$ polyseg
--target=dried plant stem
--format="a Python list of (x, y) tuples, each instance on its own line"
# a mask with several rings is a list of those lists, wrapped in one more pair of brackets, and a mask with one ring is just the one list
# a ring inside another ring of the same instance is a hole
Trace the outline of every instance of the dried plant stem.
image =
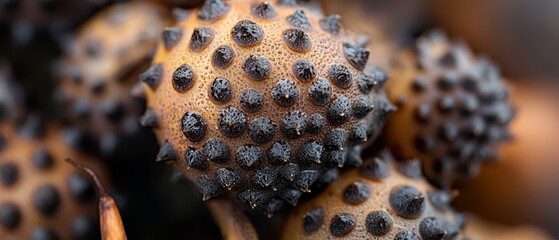
[(120, 214), (117, 206), (113, 198), (107, 194), (100, 181), (94, 172), (90, 169), (75, 161), (71, 159), (67, 158), (65, 161), (75, 167), (87, 173), (94, 181), (100, 196), (99, 203), (99, 207), (100, 221), (102, 240), (125, 240), (127, 239), (126, 235)]
[(229, 240), (258, 240), (258, 235), (252, 224), (243, 212), (242, 210), (237, 207), (230, 201), (226, 199), (213, 199), (206, 201), (206, 204), (217, 223), (221, 231), (223, 238)]

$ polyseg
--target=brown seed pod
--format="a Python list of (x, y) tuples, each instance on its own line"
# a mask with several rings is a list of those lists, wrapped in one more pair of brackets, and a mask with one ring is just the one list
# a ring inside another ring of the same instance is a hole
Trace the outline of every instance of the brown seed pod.
[[(103, 173), (103, 169), (97, 160), (79, 153), (65, 143), (75, 140), (67, 130), (60, 131), (56, 126), (49, 125), (48, 129), (44, 128), (34, 120), (30, 120), (16, 133), (14, 125), (4, 124), (0, 125), (0, 133), (6, 140), (0, 150), (0, 239), (99, 239), (99, 230), (95, 190), (94, 186), (90, 179), (71, 166), (63, 162), (64, 157), (80, 158), (99, 173)], [(101, 174), (102, 179), (107, 179)]]
[(417, 42), (417, 53), (408, 51), (399, 58), (393, 70), (392, 81), (386, 86), (391, 99), (397, 103), (399, 109), (388, 122), (386, 129), (386, 136), (388, 144), (398, 158), (405, 159), (417, 156), (422, 160), (426, 177), (440, 187), (448, 188), (457, 182), (465, 180), (477, 175), (480, 164), (497, 160), (496, 147), (509, 137), (507, 128), (515, 112), (508, 102), (508, 93), (498, 70), (487, 60), (475, 57), (465, 45), (451, 42), (440, 32), (433, 32), (420, 38)]
[(148, 67), (160, 33), (166, 20), (166, 16), (161, 9), (154, 5), (142, 2), (127, 3), (117, 4), (98, 14), (82, 26), (75, 37), (74, 44), (59, 65), (60, 79), (56, 97), (64, 108), (71, 121), (92, 134), (99, 140), (102, 153), (110, 155), (117, 147), (123, 135), (136, 133), (140, 128), (137, 119), (143, 111), (143, 105), (142, 100), (132, 96), (131, 89), (137, 80), (137, 76)]
[(464, 220), (463, 216), (454, 212), (448, 205), (452, 199), (451, 193), (433, 188), (422, 178), (419, 160), (400, 163), (394, 163), (389, 155), (378, 158), (369, 159), (361, 169), (352, 170), (339, 177), (319, 195), (299, 205), (291, 214), (285, 222), (283, 239), (332, 239), (336, 238), (355, 239), (459, 239), (463, 236), (461, 228)]
[(367, 63), (369, 50), (357, 46), (342, 27), (338, 18), (325, 17), (319, 11), (299, 5), (294, 1), (255, 2), (210, 0), (186, 20), (166, 29), (152, 66), (140, 78), (145, 84), (148, 102), (148, 108), (143, 118), (148, 125), (153, 126), (162, 146), (157, 160), (174, 163), (198, 187), (204, 200), (220, 195), (228, 190), (237, 193), (239, 201), (270, 215), (287, 202), (294, 206), (303, 192), (307, 192), (322, 172), (328, 169), (348, 165), (359, 165), (361, 160), (346, 161), (348, 152), (359, 152), (361, 144), (374, 138), (393, 108), (386, 98), (383, 90), (386, 74)]

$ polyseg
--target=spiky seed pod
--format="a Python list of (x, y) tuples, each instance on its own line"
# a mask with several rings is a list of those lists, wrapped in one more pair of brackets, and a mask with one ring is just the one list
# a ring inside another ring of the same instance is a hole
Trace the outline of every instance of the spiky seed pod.
[[(79, 153), (73, 147), (68, 147), (67, 142), (72, 140), (55, 126), (49, 126), (47, 130), (41, 133), (38, 128), (25, 126), (17, 134), (13, 125), (3, 123), (0, 127), (0, 131), (6, 140), (5, 145), (0, 151), (0, 239), (99, 239), (99, 223), (97, 211), (97, 200), (93, 183), (89, 178), (78, 170), (64, 162), (64, 158), (69, 157), (81, 160), (100, 174), (102, 180), (106, 180), (103, 168), (97, 160)], [(30, 132), (37, 133), (34, 137)]]
[[(66, 55), (59, 66), (60, 79), (56, 97), (61, 103), (71, 121), (94, 135), (99, 140), (102, 153), (110, 155), (114, 151), (125, 134), (134, 134), (141, 128), (138, 123), (138, 118), (145, 109), (141, 100), (132, 95), (131, 90), (137, 81), (138, 75), (148, 67), (154, 50), (166, 20), (162, 10), (151, 4), (134, 2), (130, 3), (117, 4), (98, 14), (82, 26), (75, 37), (74, 46)], [(153, 126), (157, 124), (156, 120), (148, 115), (141, 119), (141, 124)]]
[(464, 217), (450, 209), (449, 204), (451, 197), (448, 192), (437, 190), (428, 184), (426, 180), (410, 172), (421, 172), (420, 166), (415, 162), (397, 163), (391, 160), (391, 156), (386, 154), (380, 158), (367, 159), (368, 164), (361, 168), (346, 172), (337, 179), (320, 194), (299, 205), (288, 217), (285, 222), (283, 239), (331, 239), (335, 238), (356, 239), (461, 239)]
[[(389, 114), (394, 108), (386, 98), (383, 90), (386, 74), (367, 63), (369, 51), (356, 46), (343, 28), (333, 30), (329, 25), (319, 24), (326, 18), (319, 11), (299, 5), (294, 1), (263, 2), (210, 0), (186, 20), (166, 30), (151, 67), (141, 78), (145, 83), (149, 109), (157, 116), (159, 124), (155, 131), (161, 143), (170, 144), (173, 148), (162, 148), (161, 155), (175, 154), (174, 162), (187, 177), (198, 185), (204, 199), (215, 197), (229, 190), (237, 193), (240, 201), (269, 215), (286, 201), (295, 206), (302, 192), (308, 192), (321, 173), (330, 168), (345, 166), (345, 153), (355, 150), (357, 146), (375, 137)], [(338, 158), (330, 160), (331, 151), (339, 151)]]
[(391, 99), (397, 102), (399, 110), (390, 119), (386, 129), (387, 142), (398, 158), (405, 159), (417, 156), (422, 160), (426, 176), (439, 187), (448, 188), (457, 182), (466, 180), (476, 175), (481, 164), (497, 160), (497, 146), (509, 138), (508, 125), (515, 113), (508, 101), (508, 92), (497, 68), (486, 59), (478, 58), (463, 44), (450, 42), (441, 32), (435, 31), (420, 38), (417, 42), (417, 51), (404, 53), (394, 66), (392, 79), (387, 87)]
[(20, 120), (24, 117), (25, 109), (23, 105), (25, 101), (25, 97), (23, 91), (20, 86), (13, 81), (12, 76), (8, 63), (4, 62), (0, 59), (0, 121), (16, 121)]

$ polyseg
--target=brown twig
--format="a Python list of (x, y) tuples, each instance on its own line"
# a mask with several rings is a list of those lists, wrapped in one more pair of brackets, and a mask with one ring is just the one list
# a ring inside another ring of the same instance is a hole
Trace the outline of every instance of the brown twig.
[(212, 199), (205, 202), (210, 211), (217, 223), (221, 231), (222, 235), (224, 239), (233, 240), (258, 240), (258, 235), (252, 224), (242, 210), (237, 207), (230, 201), (226, 199)]
[(97, 176), (92, 170), (73, 160), (66, 157), (65, 161), (75, 167), (87, 173), (94, 181), (100, 195), (99, 206), (101, 233), (103, 240), (125, 240), (127, 239), (126, 235), (120, 214), (117, 206), (114, 200), (111, 196), (107, 194), (105, 190)]

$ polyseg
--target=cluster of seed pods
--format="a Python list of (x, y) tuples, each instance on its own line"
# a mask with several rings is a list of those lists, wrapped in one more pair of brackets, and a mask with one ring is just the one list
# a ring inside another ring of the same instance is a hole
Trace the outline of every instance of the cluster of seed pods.
[(477, 175), (481, 164), (497, 160), (497, 146), (509, 138), (508, 126), (514, 115), (514, 110), (508, 101), (508, 93), (498, 70), (486, 59), (475, 57), (465, 44), (451, 42), (441, 32), (435, 31), (418, 38), (416, 52), (408, 51), (400, 56), (392, 70), (391, 81), (386, 85), (390, 97), (398, 106), (398, 111), (391, 117), (386, 129), (386, 138), (389, 146), (400, 160), (418, 157), (424, 162), (424, 170), (427, 177), (439, 187), (449, 188), (458, 182), (466, 180)]
[(158, 161), (173, 162), (197, 186), (204, 200), (220, 195), (228, 190), (236, 193), (238, 199), (252, 208), (271, 215), (286, 203), (296, 205), (300, 196), (308, 191), (322, 173), (331, 168), (361, 165), (361, 145), (375, 137), (394, 108), (387, 99), (382, 89), (387, 75), (368, 63), (369, 50), (357, 45), (351, 35), (344, 30), (338, 15), (324, 16), (314, 8), (300, 5), (294, 1), (263, 2), (210, 0), (187, 19), (166, 29), (152, 65), (140, 78), (145, 84), (148, 108), (141, 120), (144, 125), (153, 127), (161, 143)]

